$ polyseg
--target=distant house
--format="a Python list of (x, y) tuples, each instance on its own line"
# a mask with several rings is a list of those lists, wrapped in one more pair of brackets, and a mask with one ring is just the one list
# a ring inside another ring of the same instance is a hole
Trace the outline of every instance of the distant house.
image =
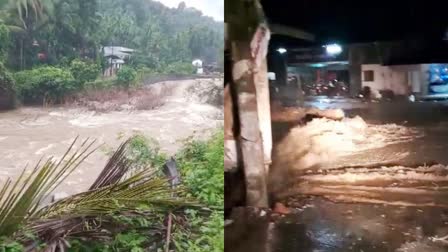
[(103, 74), (105, 75), (103, 76), (111, 76), (115, 75), (118, 70), (118, 68), (119, 70), (124, 63), (125, 65), (125, 60), (130, 59), (135, 50), (133, 49), (128, 48), (119, 46), (105, 46), (107, 47), (103, 47), (103, 54), (105, 58), (106, 58), (109, 65), (108, 67)]
[(203, 72), (203, 64), (202, 60), (198, 59), (194, 59), (196, 60), (193, 60), (192, 64), (195, 68), (196, 66), (196, 73), (198, 74), (202, 74)]

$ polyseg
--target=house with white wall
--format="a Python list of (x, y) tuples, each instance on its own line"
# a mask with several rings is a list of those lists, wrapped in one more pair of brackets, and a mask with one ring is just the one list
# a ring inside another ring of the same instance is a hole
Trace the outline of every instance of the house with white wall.
[(111, 76), (115, 74), (121, 67), (121, 66), (125, 64), (125, 59), (130, 59), (132, 55), (132, 53), (136, 50), (128, 48), (119, 46), (106, 46), (102, 48), (104, 57), (106, 58), (109, 65), (108, 68), (104, 71), (103, 75), (106, 76)]
[(416, 94), (425, 95), (428, 93), (428, 87), (429, 83), (428, 78), (428, 72), (430, 64), (399, 65), (387, 66), (379, 64), (362, 64), (361, 69), (362, 87), (369, 86), (373, 92), (377, 93), (384, 90), (392, 90), (397, 95), (408, 95), (412, 93)]

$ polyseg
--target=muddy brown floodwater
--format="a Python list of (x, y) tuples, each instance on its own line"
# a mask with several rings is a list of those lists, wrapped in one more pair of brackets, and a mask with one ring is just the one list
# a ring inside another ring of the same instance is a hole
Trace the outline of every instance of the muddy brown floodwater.
[[(156, 87), (164, 85), (174, 86), (173, 92), (166, 99), (165, 104), (161, 107), (153, 110), (125, 111), (114, 111), (106, 113), (100, 113), (82, 108), (55, 107), (51, 108), (24, 107), (16, 110), (0, 113), (0, 185), (8, 177), (16, 177), (26, 165), (34, 166), (40, 158), (53, 156), (57, 158), (63, 154), (78, 135), (81, 140), (88, 138), (96, 139), (98, 144), (105, 144), (94, 153), (61, 185), (57, 191), (72, 194), (87, 189), (102, 169), (108, 158), (106, 154), (107, 150), (114, 149), (128, 137), (137, 134), (142, 134), (158, 141), (162, 151), (170, 155), (174, 154), (182, 145), (181, 140), (191, 136), (198, 138), (206, 137), (215, 129), (223, 124), (222, 108), (217, 107), (189, 99), (186, 89), (197, 84), (199, 80), (185, 80), (152, 84)], [(218, 78), (215, 82), (222, 83)]]
[(281, 193), (277, 194), (278, 199), (293, 211), (290, 215), (272, 217), (268, 210), (241, 208), (233, 210), (225, 232), (225, 251), (240, 252), (246, 251), (275, 252), (359, 251), (430, 252), (448, 251), (448, 154), (448, 102), (390, 102), (366, 103), (351, 99), (334, 99), (317, 97), (306, 100), (305, 106), (324, 109), (343, 109), (348, 118), (337, 122), (321, 119), (315, 119), (303, 126), (285, 123), (273, 123), (274, 151), (271, 173), (271, 189), (276, 185)]

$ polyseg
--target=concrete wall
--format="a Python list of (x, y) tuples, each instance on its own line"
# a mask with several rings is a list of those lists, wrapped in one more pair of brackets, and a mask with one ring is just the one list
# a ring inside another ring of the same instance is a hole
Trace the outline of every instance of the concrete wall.
[(363, 78), (361, 68), (362, 64), (381, 64), (381, 59), (378, 54), (378, 50), (375, 44), (369, 43), (364, 44), (353, 44), (349, 46), (349, 67), (350, 89), (350, 94), (353, 96), (358, 94), (362, 87), (362, 82)]
[[(391, 90), (398, 95), (407, 95), (412, 92), (417, 93), (424, 93), (426, 88), (424, 65), (411, 65), (389, 66), (384, 66), (377, 64), (362, 64), (361, 70), (362, 86), (369, 86), (374, 91), (387, 90), (385, 89)], [(365, 81), (364, 72), (369, 70), (374, 72), (374, 81)]]

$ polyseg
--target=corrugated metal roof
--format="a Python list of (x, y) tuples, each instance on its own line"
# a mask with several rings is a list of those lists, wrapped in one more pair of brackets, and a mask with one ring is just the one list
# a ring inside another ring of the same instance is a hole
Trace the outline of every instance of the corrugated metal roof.
[(117, 56), (121, 58), (128, 57), (126, 56), (130, 56), (133, 54), (131, 53), (135, 51), (136, 50), (128, 48), (119, 46), (107, 46), (103, 48), (104, 54), (105, 57), (112, 56)]

